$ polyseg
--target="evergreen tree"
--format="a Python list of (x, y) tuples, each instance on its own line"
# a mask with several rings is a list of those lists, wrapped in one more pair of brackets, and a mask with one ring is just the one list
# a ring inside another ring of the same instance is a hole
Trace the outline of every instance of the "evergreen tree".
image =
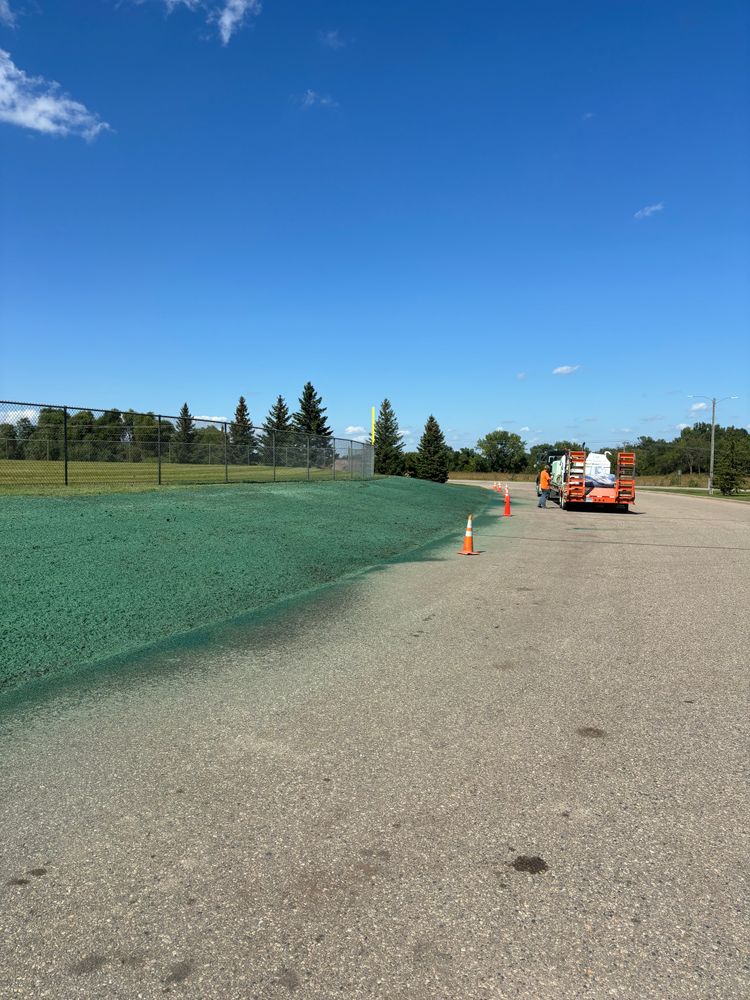
[(236, 464), (250, 464), (256, 455), (255, 438), (253, 426), (244, 396), (240, 396), (235, 412), (234, 420), (230, 422), (230, 440), (232, 448), (232, 461)]
[(175, 461), (182, 463), (190, 463), (192, 456), (190, 447), (194, 440), (195, 436), (195, 424), (186, 401), (181, 408), (179, 416), (176, 423), (176, 432), (174, 435), (174, 440), (177, 444), (175, 456)]
[(733, 435), (727, 439), (717, 462), (714, 477), (714, 485), (725, 496), (731, 495), (743, 487), (744, 476), (740, 465), (737, 447)]
[(282, 395), (279, 395), (270, 410), (263, 425), (263, 432), (276, 431), (287, 431), (291, 429), (291, 422), (288, 408)]
[(293, 416), (294, 429), (306, 434), (330, 437), (332, 432), (328, 426), (325, 418), (326, 408), (322, 407), (322, 397), (315, 390), (311, 382), (306, 382), (299, 400), (300, 408)]
[(389, 400), (387, 398), (382, 401), (375, 425), (375, 456), (374, 471), (379, 474), (386, 475), (402, 475), (404, 465), (403, 450), (404, 446), (397, 419)]
[(426, 422), (423, 434), (418, 445), (416, 469), (417, 478), (443, 483), (447, 482), (448, 474), (448, 461), (445, 438), (441, 429), (434, 416), (430, 415)]
[[(264, 464), (271, 465), (280, 458), (282, 453), (275, 454), (274, 449), (274, 444), (287, 449), (290, 435), (287, 433), (292, 429), (289, 411), (283, 396), (279, 395), (270, 410), (262, 426), (263, 435), (262, 440), (262, 455)], [(286, 450), (282, 454), (286, 455)]]

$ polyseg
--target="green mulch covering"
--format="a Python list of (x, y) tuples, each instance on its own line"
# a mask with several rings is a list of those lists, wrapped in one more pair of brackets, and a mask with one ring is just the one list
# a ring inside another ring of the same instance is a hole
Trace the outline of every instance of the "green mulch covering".
[(252, 611), (383, 561), (452, 532), (460, 545), (468, 510), (478, 512), (497, 500), (488, 491), (403, 479), (381, 479), (376, 481), (285, 485), (243, 485), (167, 489), (146, 493), (61, 497), (7, 497), (0, 499), (4, 597), (0, 636), (0, 688), (14, 686), (36, 677), (64, 672), (142, 648), (155, 642)]

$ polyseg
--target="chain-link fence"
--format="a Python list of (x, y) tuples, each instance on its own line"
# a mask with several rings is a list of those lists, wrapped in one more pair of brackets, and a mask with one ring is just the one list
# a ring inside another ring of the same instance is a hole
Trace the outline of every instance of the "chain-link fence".
[(374, 450), (369, 443), (295, 432), (239, 428), (230, 422), (125, 411), (6, 401), (0, 401), (0, 488), (107, 485), (111, 486), (164, 485), (207, 483), (299, 481), (331, 479), (370, 479), (374, 473)]

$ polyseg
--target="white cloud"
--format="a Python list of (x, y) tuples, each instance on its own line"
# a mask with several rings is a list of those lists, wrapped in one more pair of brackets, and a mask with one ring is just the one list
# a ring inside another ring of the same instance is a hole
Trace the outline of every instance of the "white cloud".
[(655, 204), (645, 206), (639, 210), (634, 215), (634, 219), (642, 219), (647, 218), (658, 212), (662, 211), (664, 208), (664, 204), (660, 202)]
[(229, 418), (225, 416), (215, 415), (196, 415), (193, 419), (197, 420), (201, 420), (219, 422), (229, 422)]
[(0, 23), (4, 24), (9, 27), (13, 27), (15, 24), (15, 16), (10, 7), (8, 0), (0, 0)]
[(13, 409), (3, 412), (0, 417), (0, 422), (7, 423), (15, 423), (24, 418), (29, 419), (32, 423), (36, 423), (39, 411), (35, 408), (21, 408), (19, 409)]
[(694, 412), (699, 411), (707, 410), (709, 405), (705, 402), (698, 402), (691, 405), (690, 410)]
[(248, 16), (258, 16), (262, 10), (261, 0), (225, 0), (223, 8), (215, 13), (211, 18), (217, 22), (222, 42), (226, 46), (233, 35), (242, 25)]
[(521, 372), (517, 373), (516, 378), (518, 380), (524, 380), (527, 378), (527, 374), (524, 372)]
[(342, 48), (347, 44), (341, 36), (338, 29), (332, 29), (330, 30), (323, 30), (319, 31), (317, 36), (320, 43), (329, 48), (336, 50)]
[(350, 425), (345, 428), (345, 432), (347, 435), (362, 434), (366, 433), (366, 429), (362, 426), (356, 425)]
[(183, 6), (191, 10), (197, 9), (200, 5), (200, 0), (164, 0), (165, 5), (168, 13), (172, 13), (177, 7)]
[(558, 367), (554, 369), (552, 373), (555, 375), (568, 375), (573, 373), (578, 370), (582, 366), (578, 365), (564, 365)]
[(31, 77), (15, 66), (8, 52), (0, 49), (0, 121), (48, 134), (65, 135), (78, 135), (90, 141), (103, 130), (109, 129), (109, 125), (90, 112), (84, 105), (69, 98), (54, 81), (47, 81), (40, 77)]
[(523, 433), (528, 432), (530, 431), (530, 427), (526, 426), (524, 426), (520, 428), (520, 432)]
[(686, 423), (679, 423), (676, 425), (676, 429), (681, 430), (688, 428), (690, 425)]
[(319, 93), (309, 88), (300, 99), (300, 104), (303, 109), (309, 109), (316, 106), (325, 107), (337, 107), (336, 103), (330, 96)]

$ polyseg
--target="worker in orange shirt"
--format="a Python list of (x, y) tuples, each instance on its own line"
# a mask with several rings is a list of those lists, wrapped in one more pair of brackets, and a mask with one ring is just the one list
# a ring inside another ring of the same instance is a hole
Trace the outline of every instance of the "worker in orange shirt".
[(545, 508), (547, 499), (549, 498), (551, 477), (550, 476), (550, 466), (545, 466), (541, 471), (539, 477), (540, 498), (539, 498), (538, 507)]

